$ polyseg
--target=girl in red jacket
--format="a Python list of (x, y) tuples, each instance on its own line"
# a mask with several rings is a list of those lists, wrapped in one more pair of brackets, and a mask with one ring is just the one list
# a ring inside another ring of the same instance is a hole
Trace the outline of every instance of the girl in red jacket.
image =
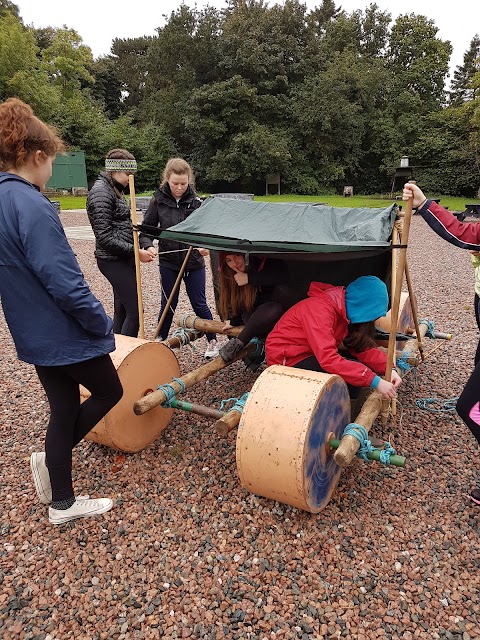
[[(388, 293), (385, 285), (379, 278), (372, 276), (362, 276), (346, 287), (335, 286), (318, 282), (311, 282), (307, 298), (294, 305), (283, 315), (269, 335), (266, 342), (267, 366), (278, 364), (340, 375), (349, 386), (352, 398), (359, 394), (355, 387), (369, 387), (377, 390), (386, 398), (394, 398), (401, 379), (394, 369), (391, 382), (381, 378), (386, 369), (386, 354), (377, 347), (374, 338), (374, 321), (388, 312)], [(338, 353), (341, 342), (353, 359), (349, 359)]]
[[(480, 251), (480, 226), (476, 223), (467, 223), (459, 222), (455, 216), (435, 202), (427, 199), (419, 187), (410, 183), (406, 183), (403, 190), (403, 199), (408, 200), (413, 197), (413, 205), (429, 225), (438, 235), (457, 247), (473, 251)], [(456, 403), (456, 410), (459, 416), (467, 426), (480, 445), (480, 366), (477, 364)], [(470, 495), (472, 501), (480, 506), (480, 486), (473, 489)]]

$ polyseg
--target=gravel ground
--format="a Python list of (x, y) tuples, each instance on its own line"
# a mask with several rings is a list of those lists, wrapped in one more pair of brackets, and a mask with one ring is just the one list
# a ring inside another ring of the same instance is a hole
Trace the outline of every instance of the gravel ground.
[[(466, 640), (480, 638), (479, 507), (467, 500), (480, 472), (478, 450), (472, 436), (454, 413), (432, 413), (416, 408), (415, 399), (436, 396), (451, 398), (458, 395), (471, 370), (478, 335), (473, 312), (473, 274), (468, 254), (443, 242), (416, 216), (412, 222), (409, 262), (421, 316), (433, 320), (437, 329), (454, 333), (453, 341), (427, 341), (427, 361), (406, 378), (399, 395), (400, 412), (397, 421), (384, 427), (376, 423), (371, 433), (379, 437), (392, 436), (399, 453), (409, 457), (404, 470), (355, 461), (342, 475), (332, 501), (316, 516), (245, 492), (238, 482), (235, 459), (235, 431), (223, 440), (215, 437), (207, 420), (178, 411), (162, 436), (144, 451), (121, 460), (115, 452), (91, 442), (84, 442), (74, 451), (74, 476), (77, 492), (115, 498), (114, 510), (97, 519), (81, 520), (56, 528), (48, 523), (46, 508), (36, 501), (27, 460), (32, 451), (42, 449), (48, 413), (45, 397), (32, 367), (18, 361), (4, 319), (0, 315), (1, 358), (1, 436), (4, 443), (0, 481), (0, 635), (1, 639), (64, 640), (157, 638), (302, 639), (440, 638)], [(236, 364), (187, 393), (188, 400), (210, 403), (248, 391), (256, 377)], [(91, 240), (71, 241), (91, 288), (111, 313), (111, 289), (96, 268)], [(146, 335), (153, 334), (159, 298), (156, 265), (143, 265)], [(178, 357), (183, 373), (201, 364), (204, 342), (200, 351), (182, 350)], [(65, 226), (88, 225), (85, 213), (60, 213)], [(181, 312), (190, 310), (182, 292)]]

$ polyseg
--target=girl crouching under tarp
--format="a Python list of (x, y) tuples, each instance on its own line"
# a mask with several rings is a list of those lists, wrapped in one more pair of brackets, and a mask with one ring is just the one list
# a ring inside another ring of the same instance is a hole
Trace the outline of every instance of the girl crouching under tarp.
[(289, 278), (286, 264), (280, 260), (270, 259), (263, 257), (251, 256), (248, 265), (244, 254), (221, 251), (219, 255), (219, 283), (220, 295), (219, 306), (222, 319), (228, 318), (224, 328), (245, 325), (239, 336), (231, 339), (218, 351), (223, 360), (227, 362), (231, 361), (252, 338), (265, 339), (282, 315), (293, 303), (290, 293), (285, 284)]
[[(266, 342), (267, 366), (277, 364), (340, 375), (347, 383), (352, 398), (356, 398), (363, 386), (375, 389), (387, 398), (393, 398), (402, 379), (393, 369), (391, 383), (379, 376), (385, 375), (387, 356), (378, 347), (374, 339), (374, 321), (388, 313), (388, 294), (386, 286), (379, 278), (372, 276), (361, 276), (346, 287), (316, 282), (311, 283), (307, 298), (297, 303), (284, 314), (270, 333)], [(341, 355), (339, 348), (342, 343), (350, 358)]]

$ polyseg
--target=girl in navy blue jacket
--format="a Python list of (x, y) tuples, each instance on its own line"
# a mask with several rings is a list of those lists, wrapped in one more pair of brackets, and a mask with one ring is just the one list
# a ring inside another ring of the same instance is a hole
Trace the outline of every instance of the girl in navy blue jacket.
[[(53, 206), (41, 192), (52, 173), (52, 163), (57, 153), (64, 151), (64, 145), (51, 128), (35, 117), (31, 108), (20, 100), (12, 98), (0, 105), (0, 296), (5, 317), (14, 341), (19, 359), (34, 365), (49, 402), (51, 413), (45, 441), (45, 452), (32, 453), (30, 463), (36, 490), (41, 503), (50, 504), (49, 519), (52, 524), (61, 524), (77, 518), (103, 513), (112, 508), (111, 499), (75, 499), (72, 482), (72, 450), (121, 398), (123, 390), (109, 353), (115, 349), (111, 320), (88, 287)], [(81, 404), (79, 383), (91, 392), (91, 397)]]

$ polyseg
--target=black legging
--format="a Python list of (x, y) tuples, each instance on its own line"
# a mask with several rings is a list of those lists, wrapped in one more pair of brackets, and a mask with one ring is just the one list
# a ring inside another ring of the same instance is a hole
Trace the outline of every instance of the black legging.
[(480, 364), (477, 364), (474, 370), (466, 384), (456, 404), (456, 410), (459, 416), (464, 421), (480, 445)]
[(254, 337), (265, 339), (270, 331), (271, 331), (284, 312), (283, 306), (277, 302), (265, 302), (254, 309), (252, 313), (243, 315), (244, 324), (244, 328), (238, 336), (238, 339), (245, 345)]
[[(51, 413), (45, 441), (46, 458), (52, 487), (52, 502), (58, 502), (70, 499), (74, 496), (72, 481), (72, 450), (123, 396), (123, 389), (116, 370), (109, 355), (105, 355), (82, 362), (61, 366), (36, 366), (36, 370), (41, 383), (45, 390), (50, 406)], [(86, 401), (80, 403), (79, 383), (89, 390), (91, 395)]]
[(97, 264), (100, 271), (105, 276), (112, 286), (114, 295), (114, 306), (113, 329), (114, 333), (133, 337), (137, 337), (139, 329), (139, 322), (138, 301), (134, 258), (131, 259), (112, 261), (101, 259), (97, 259)]

